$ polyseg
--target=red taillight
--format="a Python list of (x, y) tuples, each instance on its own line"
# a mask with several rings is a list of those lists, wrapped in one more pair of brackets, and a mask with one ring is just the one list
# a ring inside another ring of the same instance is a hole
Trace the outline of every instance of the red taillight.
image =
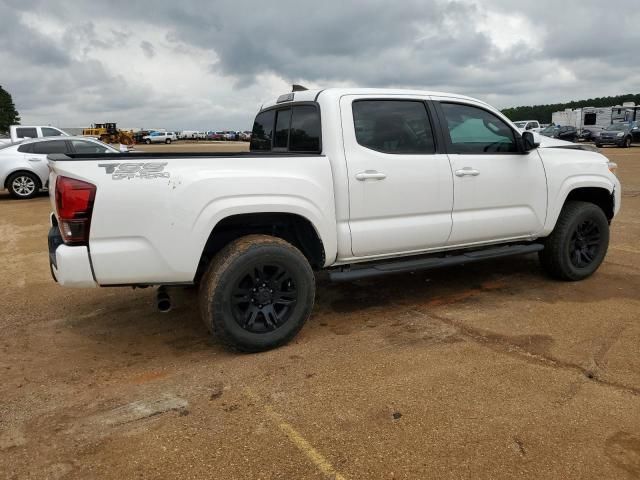
[(89, 239), (89, 232), (93, 206), (96, 192), (96, 186), (87, 182), (62, 176), (58, 176), (56, 181), (55, 192), (56, 207), (61, 234), (65, 243), (74, 245), (87, 244)]

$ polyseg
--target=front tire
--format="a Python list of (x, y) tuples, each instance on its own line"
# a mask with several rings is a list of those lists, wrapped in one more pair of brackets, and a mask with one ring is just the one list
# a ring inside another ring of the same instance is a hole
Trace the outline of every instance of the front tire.
[(151, 144), (151, 140), (150, 139), (146, 139), (145, 142), (148, 146), (149, 145)]
[(315, 278), (308, 261), (296, 247), (281, 239), (265, 235), (249, 235), (231, 242), (214, 257), (201, 282), (199, 296), (201, 315), (205, 324), (224, 344), (240, 351), (257, 352), (276, 348), (289, 342), (300, 330), (309, 317), (313, 307), (315, 292)]
[(623, 145), (624, 148), (630, 148), (631, 146), (632, 140), (630, 136), (629, 136), (625, 138)]
[(171, 143), (171, 139), (166, 139), (165, 142), (166, 144), (170, 144)]
[(41, 187), (40, 181), (37, 175), (29, 172), (17, 172), (9, 177), (7, 184), (10, 195), (14, 198), (21, 199), (31, 199), (37, 195)]
[(571, 201), (566, 203), (561, 212), (553, 232), (545, 241), (545, 248), (539, 254), (540, 261), (545, 271), (554, 278), (567, 281), (577, 281), (589, 277), (598, 269), (606, 254), (609, 241), (609, 223), (602, 209), (591, 203), (579, 201)]

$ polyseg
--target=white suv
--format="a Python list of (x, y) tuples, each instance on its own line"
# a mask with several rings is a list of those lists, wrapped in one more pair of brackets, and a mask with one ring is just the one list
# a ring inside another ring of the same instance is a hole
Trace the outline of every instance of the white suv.
[(177, 135), (173, 132), (154, 132), (149, 135), (144, 137), (143, 136), (143, 140), (146, 144), (157, 143), (164, 143), (169, 144), (173, 141), (177, 141)]

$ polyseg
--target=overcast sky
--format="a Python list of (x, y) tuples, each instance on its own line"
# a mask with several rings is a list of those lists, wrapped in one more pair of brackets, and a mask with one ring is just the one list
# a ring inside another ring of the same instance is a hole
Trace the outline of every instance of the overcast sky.
[(143, 1), (0, 0), (0, 84), (12, 94), (24, 122), (72, 127), (114, 121), (123, 127), (211, 130), (250, 128), (254, 114), (263, 101), (290, 90), (292, 82), (312, 87), (347, 86), (406, 87), (462, 93), (480, 98), (499, 107), (545, 103), (601, 96), (640, 92), (640, 0), (495, 0), (351, 1), (347, 0), (283, 1)]

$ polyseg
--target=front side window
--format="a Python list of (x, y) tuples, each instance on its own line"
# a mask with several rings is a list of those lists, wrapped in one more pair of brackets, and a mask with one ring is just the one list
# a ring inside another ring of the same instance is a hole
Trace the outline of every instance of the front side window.
[(108, 153), (110, 150), (104, 146), (97, 143), (92, 142), (83, 140), (71, 140), (75, 152), (79, 154)]
[(42, 133), (44, 137), (61, 136), (62, 132), (56, 129), (46, 127), (42, 127)]
[(370, 149), (389, 154), (431, 154), (435, 152), (435, 145), (431, 126), (425, 105), (422, 101), (388, 100), (358, 100), (353, 102), (352, 106), (356, 139), (359, 144)]
[(67, 153), (67, 147), (65, 141), (45, 141), (41, 142), (33, 143), (33, 153), (38, 154), (46, 154), (63, 153)]
[(16, 134), (17, 138), (38, 138), (38, 136), (36, 128), (28, 128), (24, 127), (22, 128), (17, 128), (16, 130)]
[(506, 153), (517, 152), (517, 146), (513, 132), (506, 123), (493, 114), (483, 109), (467, 105), (451, 103), (442, 103), (441, 105), (447, 124), (453, 152), (461, 154)]

